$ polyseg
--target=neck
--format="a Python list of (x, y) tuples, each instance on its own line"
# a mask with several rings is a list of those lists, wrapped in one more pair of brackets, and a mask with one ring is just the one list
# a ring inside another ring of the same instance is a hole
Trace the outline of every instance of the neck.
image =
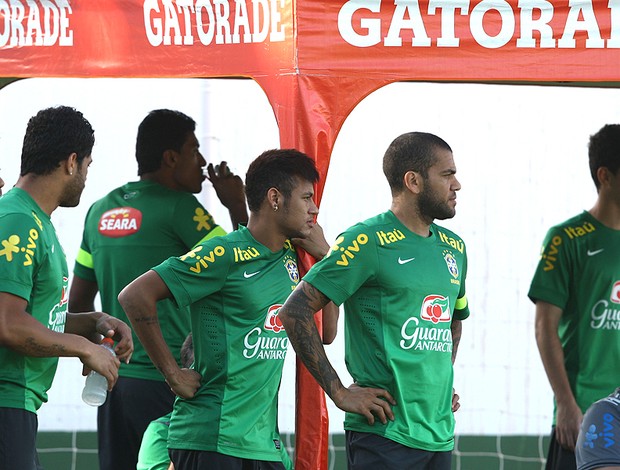
[(428, 237), (430, 234), (430, 225), (433, 221), (421, 215), (415, 201), (400, 195), (398, 196), (394, 196), (392, 200), (391, 210), (402, 224), (412, 232), (424, 237)]
[(271, 251), (276, 252), (282, 249), (286, 240), (288, 237), (281, 232), (278, 222), (269, 213), (265, 215), (263, 210), (256, 213), (251, 211), (247, 227), (247, 228), (255, 239)]
[(50, 217), (52, 213), (59, 205), (60, 194), (53, 180), (46, 175), (40, 175), (28, 174), (20, 177), (15, 185), (15, 187), (19, 188), (28, 193), (30, 196), (45, 213)]
[(605, 226), (615, 230), (620, 230), (620, 206), (614, 201), (599, 194), (599, 196), (595, 204), (589, 212), (592, 216)]

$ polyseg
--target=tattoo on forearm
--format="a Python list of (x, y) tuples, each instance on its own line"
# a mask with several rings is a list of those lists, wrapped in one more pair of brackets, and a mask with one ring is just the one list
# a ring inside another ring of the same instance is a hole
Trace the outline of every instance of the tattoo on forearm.
[(157, 315), (143, 315), (145, 316), (136, 317), (132, 318), (131, 321), (133, 323), (144, 323), (148, 325), (154, 325), (159, 324), (158, 317)]
[(24, 352), (26, 355), (38, 357), (56, 357), (65, 355), (66, 349), (63, 345), (59, 344), (54, 344), (47, 346), (42, 345), (37, 343), (36, 339), (32, 337), (27, 337), (24, 346)]
[(330, 301), (323, 294), (308, 283), (303, 283), (300, 288), (293, 292), (287, 301), (286, 312), (294, 321), (291, 329), (287, 329), (288, 336), (300, 360), (305, 364), (309, 371), (330, 397), (339, 382), (337, 375), (328, 360), (314, 320), (314, 314)]

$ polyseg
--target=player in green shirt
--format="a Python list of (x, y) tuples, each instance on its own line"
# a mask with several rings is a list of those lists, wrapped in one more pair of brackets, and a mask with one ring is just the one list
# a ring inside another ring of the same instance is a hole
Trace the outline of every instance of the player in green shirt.
[[(50, 218), (56, 207), (75, 207), (84, 188), (94, 142), (94, 132), (89, 122), (75, 109), (62, 106), (43, 110), (30, 119), (23, 142), (20, 176), (14, 188), (0, 199), (0, 469), (33, 470), (39, 466), (36, 452), (37, 410), (45, 401), (55, 373), (59, 357), (78, 357), (87, 371), (92, 368), (106, 377), (110, 388), (114, 386), (118, 375), (119, 360), (128, 360), (133, 350), (130, 329), (126, 324), (102, 312), (70, 313), (67, 307), (68, 269), (64, 253)], [(116, 357), (98, 345), (103, 335), (117, 340)]]
[[(433, 134), (415, 132), (402, 135), (392, 142), (384, 155), (383, 168), (392, 192), (392, 205), (390, 210), (353, 226), (338, 237), (328, 256), (313, 266), (280, 311), (281, 320), (298, 355), (337, 406), (347, 412), (344, 425), (346, 431), (349, 469), (450, 469), (454, 435), (453, 411), (458, 407), (458, 397), (453, 394), (453, 365), (461, 333), (461, 321), (469, 316), (465, 287), (467, 259), (464, 242), (456, 234), (433, 223), (433, 219), (446, 219), (455, 216), (456, 193), (460, 188), (450, 146)], [(327, 358), (312, 320), (314, 312), (330, 301), (345, 305), (345, 358), (348, 369), (355, 382), (351, 387), (344, 387)]]
[[(184, 254), (201, 240), (225, 234), (192, 193), (199, 193), (206, 178), (202, 173), (206, 162), (200, 152), (193, 119), (177, 111), (163, 109), (150, 112), (140, 124), (136, 141), (136, 156), (140, 180), (128, 183), (114, 190), (91, 206), (85, 220), (83, 238), (74, 269), (74, 277), (69, 296), (69, 307), (77, 312), (93, 309), (95, 297), (99, 291), (103, 310), (124, 321), (128, 321), (116, 298), (124, 287), (140, 275), (169, 257)], [(174, 395), (150, 360), (138, 338), (134, 335), (135, 350), (130, 363), (121, 365), (118, 384), (98, 411), (98, 434), (100, 470), (135, 470), (142, 436), (149, 423), (172, 410)], [(220, 198), (230, 210), (233, 225), (247, 221), (242, 179), (229, 172), (224, 161), (216, 171), (211, 164), (208, 168), (209, 176)], [(177, 359), (182, 344), (189, 331), (189, 317), (169, 301), (158, 304), (160, 322), (165, 339)]]
[(536, 303), (536, 339), (541, 356), (555, 399), (554, 419), (546, 469), (576, 469), (574, 450), (583, 414), (591, 404), (613, 392), (617, 386), (620, 357), (620, 125), (606, 125), (589, 139), (589, 162), (591, 174), (598, 192), (597, 200), (592, 208), (550, 229), (543, 243), (542, 254), (531, 284), (528, 296)]
[[(140, 277), (121, 292), (119, 300), (151, 358), (178, 396), (171, 419), (168, 444), (175, 470), (264, 468), (283, 468), (280, 439), (277, 426), (277, 396), (288, 340), (277, 314), (281, 305), (299, 281), (296, 253), (289, 239), (293, 239), (316, 258), (322, 258), (329, 248), (315, 221), (318, 210), (313, 200), (313, 185), (319, 178), (312, 159), (295, 150), (272, 150), (262, 154), (249, 167), (246, 179), (246, 192), (250, 215), (248, 225), (228, 235), (202, 242), (188, 253), (178, 258), (171, 258)], [(155, 304), (163, 299), (171, 299), (181, 308), (189, 308), (195, 355), (194, 370), (180, 369), (161, 336)], [(330, 320), (323, 323), (334, 325), (338, 313), (333, 304), (325, 308)], [(333, 337), (335, 330), (325, 335), (328, 343)]]

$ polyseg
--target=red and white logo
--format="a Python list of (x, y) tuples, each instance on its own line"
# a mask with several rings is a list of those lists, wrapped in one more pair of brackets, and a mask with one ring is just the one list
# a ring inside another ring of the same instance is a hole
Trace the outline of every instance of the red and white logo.
[(142, 212), (136, 209), (129, 207), (120, 207), (105, 212), (101, 217), (99, 223), (99, 233), (105, 236), (115, 238), (124, 237), (138, 232), (140, 228), (142, 219)]
[(270, 330), (277, 333), (285, 329), (284, 328), (278, 315), (279, 311), (283, 304), (277, 304), (272, 306), (268, 310), (267, 315), (264, 326), (265, 330)]
[(610, 299), (613, 303), (620, 304), (620, 281), (616, 281), (612, 288)]
[(429, 295), (424, 298), (421, 309), (421, 318), (424, 320), (430, 321), (435, 324), (439, 322), (447, 322), (451, 321), (449, 301), (449, 298), (439, 295)]

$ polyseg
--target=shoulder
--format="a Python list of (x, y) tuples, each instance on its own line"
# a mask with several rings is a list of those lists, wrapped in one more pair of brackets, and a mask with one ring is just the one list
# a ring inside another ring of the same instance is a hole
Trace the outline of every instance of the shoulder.
[(431, 230), (434, 230), (440, 244), (446, 244), (462, 253), (465, 251), (465, 243), (463, 239), (457, 234), (451, 230), (433, 223), (431, 226)]
[(596, 232), (597, 228), (597, 224), (594, 218), (585, 211), (549, 228), (547, 232), (546, 241), (558, 244), (559, 240), (568, 242), (572, 241), (577, 242), (587, 237), (591, 234)]

